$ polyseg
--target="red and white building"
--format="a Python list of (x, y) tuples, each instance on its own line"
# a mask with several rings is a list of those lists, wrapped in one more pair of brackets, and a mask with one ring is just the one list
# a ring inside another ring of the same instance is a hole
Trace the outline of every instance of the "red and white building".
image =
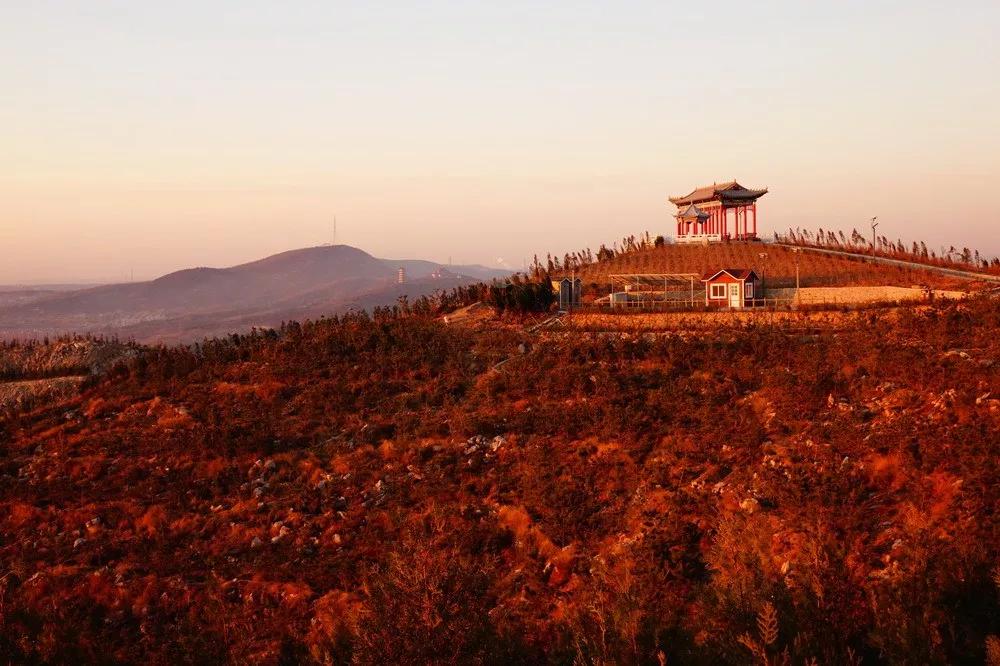
[(757, 240), (757, 200), (767, 193), (767, 189), (747, 189), (735, 181), (698, 188), (686, 196), (670, 197), (669, 201), (678, 208), (676, 237), (677, 243), (704, 242), (714, 242), (732, 240)]
[(707, 274), (702, 280), (705, 285), (705, 304), (710, 307), (735, 308), (752, 307), (756, 301), (764, 298), (761, 279), (753, 269), (741, 269), (723, 268), (712, 274)]

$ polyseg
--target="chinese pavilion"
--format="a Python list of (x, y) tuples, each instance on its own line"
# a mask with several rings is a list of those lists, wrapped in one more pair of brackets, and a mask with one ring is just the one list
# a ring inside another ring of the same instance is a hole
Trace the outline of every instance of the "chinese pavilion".
[[(757, 200), (768, 192), (766, 188), (757, 190), (745, 188), (735, 181), (698, 188), (686, 196), (670, 197), (669, 201), (678, 207), (676, 237), (678, 242), (701, 242), (731, 240), (753, 240), (757, 238)], [(733, 225), (730, 231), (730, 218)]]

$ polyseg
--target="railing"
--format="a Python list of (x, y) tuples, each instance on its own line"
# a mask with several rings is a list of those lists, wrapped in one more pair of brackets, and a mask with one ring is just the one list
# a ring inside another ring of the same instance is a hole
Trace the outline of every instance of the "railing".
[(694, 243), (722, 242), (723, 238), (722, 234), (715, 233), (713, 234), (689, 234), (677, 236), (674, 241), (679, 244)]
[(634, 300), (611, 303), (605, 301), (574, 305), (573, 311), (596, 313), (622, 313), (693, 312), (785, 311), (792, 310), (822, 310), (827, 309), (848, 310), (860, 310), (895, 306), (905, 302), (913, 302), (908, 299), (860, 300), (832, 297), (818, 298), (811, 296), (800, 300), (794, 295), (789, 296), (760, 298), (747, 301), (742, 307), (730, 307), (727, 301), (721, 301), (716, 305), (705, 305), (704, 297), (695, 299), (694, 304), (689, 300)]
[(763, 298), (750, 300), (742, 307), (733, 308), (728, 305), (728, 301), (716, 304), (706, 305), (703, 294), (700, 298), (696, 297), (693, 302), (689, 299), (677, 300), (634, 299), (626, 301), (610, 302), (604, 301), (573, 306), (575, 310), (598, 312), (618, 311), (625, 312), (701, 311), (705, 312), (723, 310), (769, 309), (789, 309), (795, 306), (795, 298)]

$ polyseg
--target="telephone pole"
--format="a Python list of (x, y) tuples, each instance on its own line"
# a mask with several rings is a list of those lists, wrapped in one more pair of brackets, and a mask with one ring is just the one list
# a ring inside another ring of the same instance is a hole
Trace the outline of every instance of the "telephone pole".
[(874, 260), (876, 248), (876, 229), (878, 225), (877, 217), (871, 218), (872, 239), (872, 256)]

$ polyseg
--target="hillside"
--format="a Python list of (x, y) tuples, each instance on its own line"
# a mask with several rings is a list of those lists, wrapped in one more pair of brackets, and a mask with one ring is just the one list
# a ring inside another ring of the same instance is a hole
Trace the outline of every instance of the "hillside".
[(117, 363), (135, 356), (138, 352), (138, 346), (111, 340), (65, 336), (48, 342), (34, 342), (0, 343), (0, 414), (12, 410), (25, 410), (36, 404), (72, 395), (89, 379), (105, 374)]
[(789, 248), (771, 244), (734, 242), (722, 244), (700, 245), (684, 245), (666, 244), (660, 247), (641, 248), (619, 253), (614, 257), (579, 267), (575, 272), (585, 283), (604, 286), (610, 274), (635, 273), (693, 273), (701, 275), (725, 267), (753, 268), (764, 273), (767, 283), (773, 287), (787, 287), (795, 285), (796, 263), (798, 261), (801, 286), (895, 285), (900, 286), (925, 285), (940, 289), (948, 289), (966, 286), (968, 282), (923, 270), (871, 264), (845, 257), (831, 256), (808, 252), (796, 254)]
[(0, 422), (0, 555), (3, 563), (0, 650), (11, 662), (530, 663), (746, 664), (788, 656), (790, 663), (983, 663), (988, 635), (1000, 633), (1000, 594), (992, 580), (1000, 538), (997, 435), (1000, 430), (1000, 302), (980, 299), (913, 310), (840, 314), (836, 326), (774, 322), (721, 327), (713, 333), (646, 336), (545, 332), (530, 334), (510, 321), (466, 327), (418, 317), (347, 317), (181, 348), (151, 349), (81, 395)]
[[(65, 332), (113, 333), (148, 341), (189, 341), (208, 335), (222, 335), (255, 325), (276, 326), (282, 321), (344, 311), (359, 302), (389, 305), (403, 292), (414, 298), (437, 290), (506, 275), (508, 272), (473, 266), (454, 267), (447, 277), (435, 279), (430, 277), (440, 265), (416, 260), (401, 262), (379, 259), (357, 248), (340, 245), (293, 250), (229, 268), (194, 268), (174, 272), (151, 281), (111, 285), (31, 297), (5, 306), (0, 302), (0, 337), (34, 337)], [(396, 284), (398, 266), (407, 266), (408, 284), (401, 290)]]

